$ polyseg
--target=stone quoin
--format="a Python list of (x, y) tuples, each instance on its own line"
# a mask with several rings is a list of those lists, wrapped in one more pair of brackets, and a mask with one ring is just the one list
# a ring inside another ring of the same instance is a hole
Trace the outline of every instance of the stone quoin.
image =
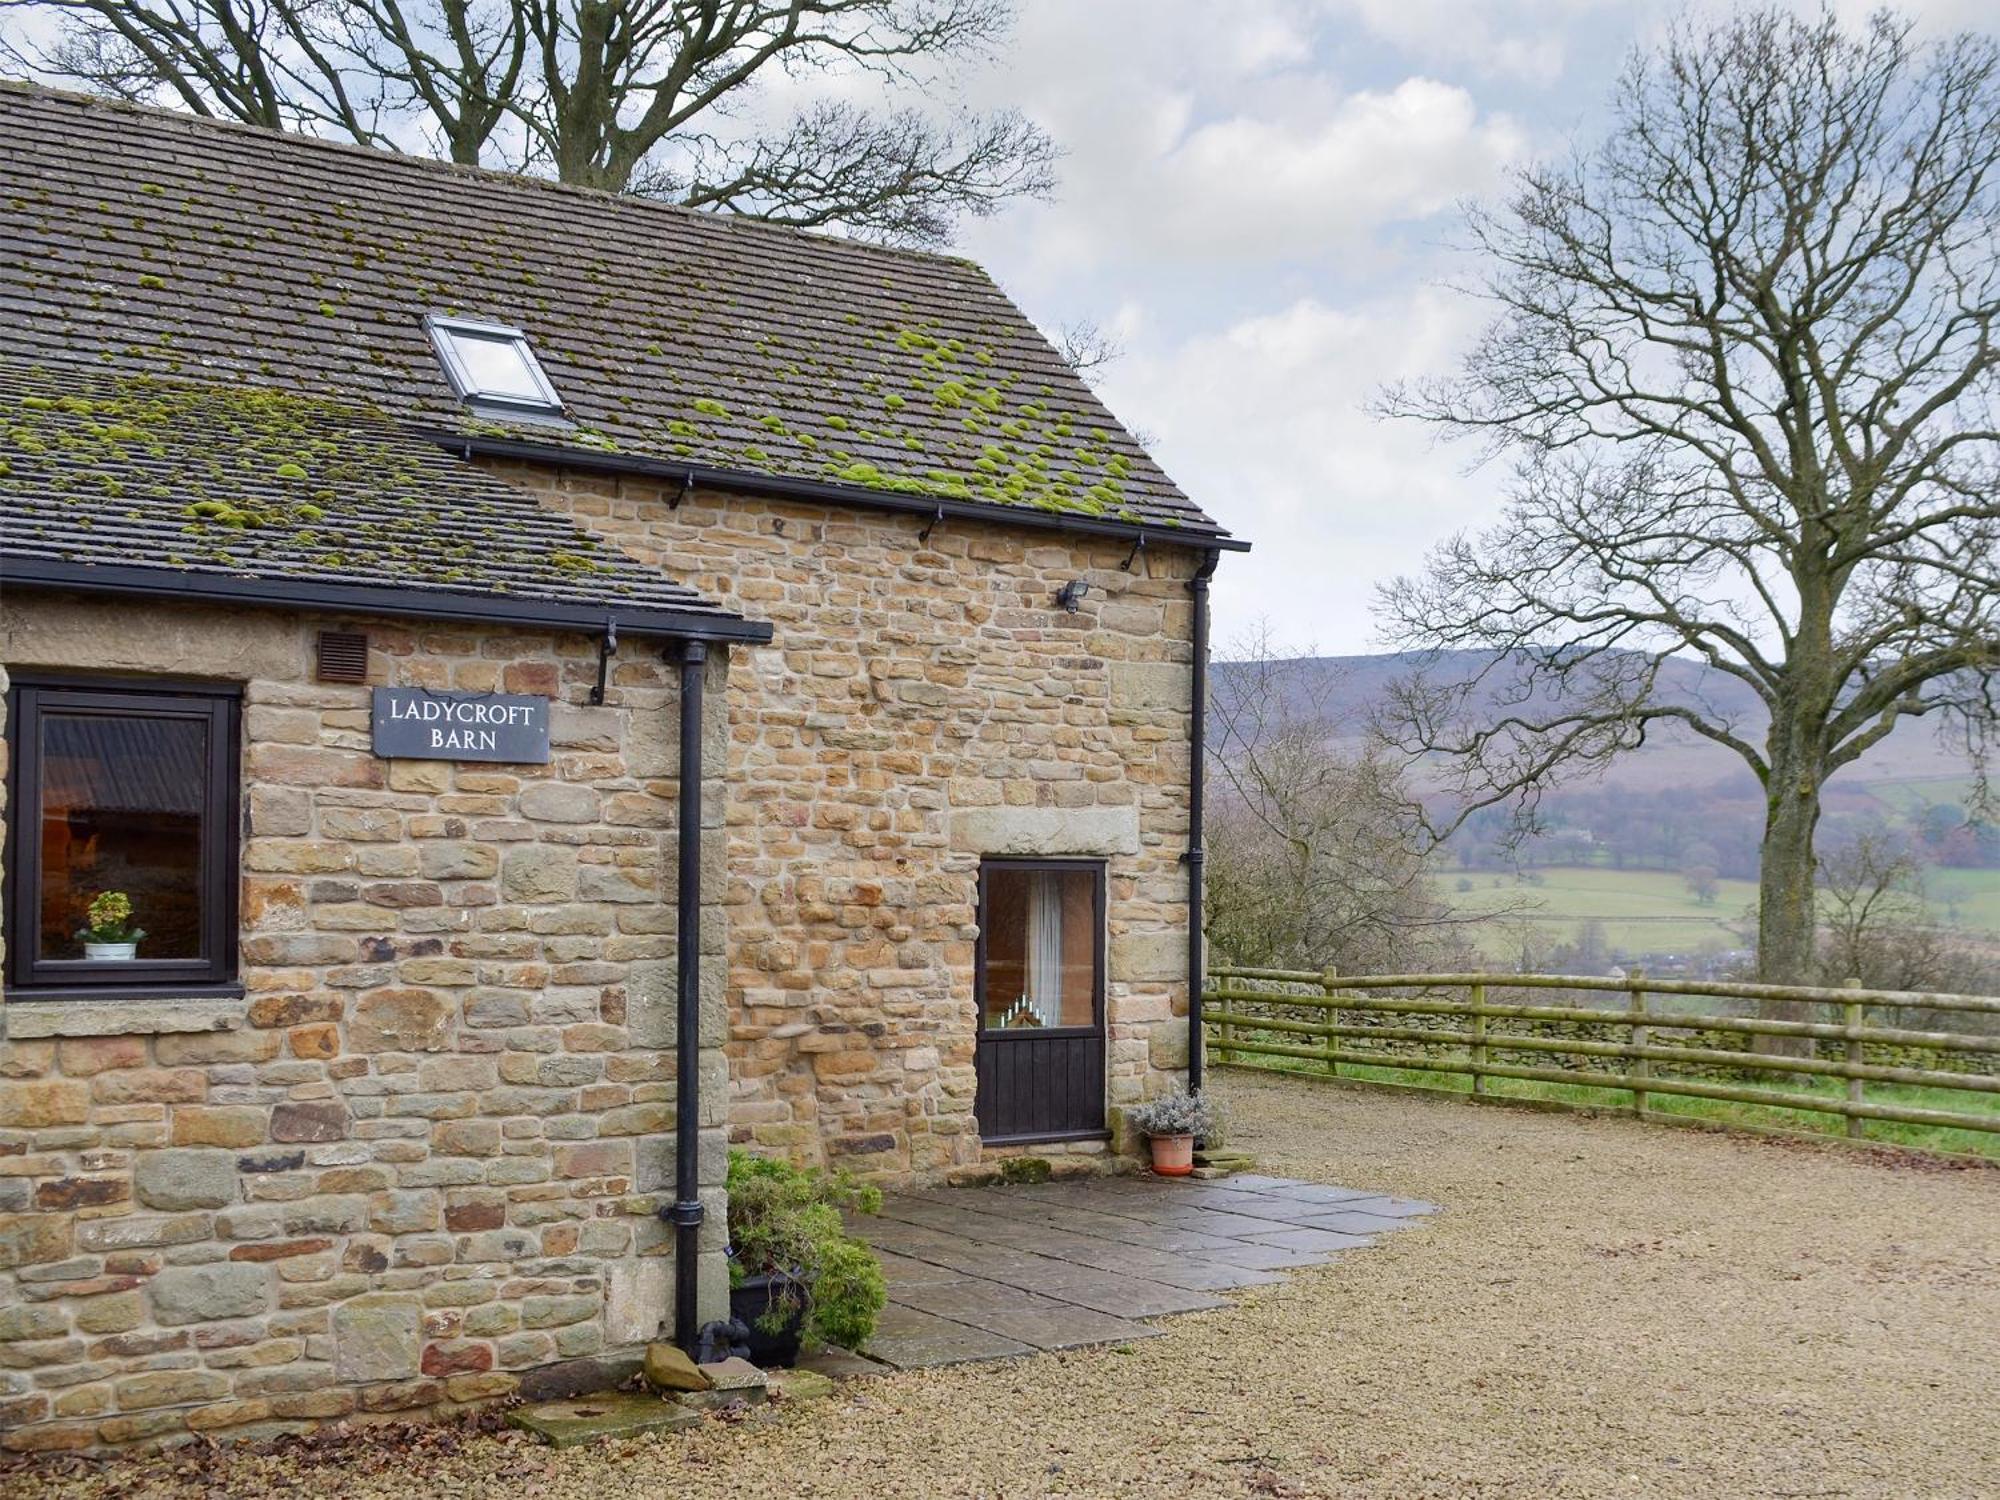
[[(0, 88), (13, 254), (0, 267), (0, 676), (6, 727), (0, 1095), (0, 1448), (81, 1452), (604, 1388), (726, 1306), (724, 1175), (732, 1145), (900, 1184), (1009, 1154), (1114, 1152), (1121, 1109), (1186, 1080), (1198, 950), (1201, 689), (1209, 575), (1237, 542), (1182, 493), (975, 265), (4, 83)], [(555, 396), (536, 411), (467, 405), (434, 337), (454, 317), (520, 331)], [(93, 898), (128, 895), (134, 947), (82, 948)]]

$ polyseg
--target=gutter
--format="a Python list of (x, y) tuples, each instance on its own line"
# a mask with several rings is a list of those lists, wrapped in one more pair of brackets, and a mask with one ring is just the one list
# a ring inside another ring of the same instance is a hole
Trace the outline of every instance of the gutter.
[(731, 615), (590, 603), (571, 604), (511, 596), (255, 577), (162, 567), (86, 564), (53, 559), (8, 557), (0, 565), (0, 582), (11, 588), (57, 590), (130, 597), (221, 601), (299, 611), (375, 614), (392, 617), (575, 632), (603, 637), (609, 617), (620, 631), (633, 636), (724, 642), (766, 643), (773, 638), (772, 625)]
[(1186, 964), (1189, 988), (1187, 1015), (1189, 1037), (1188, 1090), (1199, 1095), (1204, 1083), (1203, 988), (1204, 953), (1203, 918), (1205, 852), (1204, 821), (1205, 805), (1206, 707), (1209, 648), (1209, 585), (1220, 560), (1220, 551), (1210, 551), (1188, 584), (1193, 598), (1192, 644), (1193, 648), (1190, 737), (1189, 807), (1190, 826), (1184, 862), (1188, 869), (1188, 924)]
[(464, 435), (446, 430), (421, 428), (413, 434), (468, 459), (474, 457), (530, 461), (586, 472), (647, 478), (677, 485), (822, 504), (888, 511), (937, 519), (954, 518), (1035, 529), (1208, 550), (1249, 551), (1250, 543), (1227, 535), (1173, 527), (1102, 520), (1020, 506), (949, 499), (832, 481), (741, 473), (633, 455), (613, 454), (524, 439)]
[(704, 1213), (699, 1180), (700, 1081), (700, 987), (703, 764), (703, 689), (707, 647), (701, 640), (686, 641), (680, 651), (679, 779), (677, 820), (676, 1039), (676, 1161), (675, 1202), (658, 1210), (660, 1218), (674, 1227), (674, 1342), (691, 1357), (696, 1357), (699, 1245)]

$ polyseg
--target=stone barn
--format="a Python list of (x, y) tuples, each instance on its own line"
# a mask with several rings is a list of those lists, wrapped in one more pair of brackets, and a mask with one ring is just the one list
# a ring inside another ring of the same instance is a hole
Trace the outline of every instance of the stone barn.
[(1235, 540), (1184, 496), (975, 264), (34, 89), (0, 84), (0, 677), (5, 679), (4, 1042), (0, 1042), (0, 1445), (84, 1449), (591, 1387), (723, 1305), (725, 1149), (732, 1144), (894, 1181), (933, 1179), (1004, 1152), (1106, 1152), (1122, 1108), (1184, 1077), (1199, 901), (1200, 704), (1208, 577)]

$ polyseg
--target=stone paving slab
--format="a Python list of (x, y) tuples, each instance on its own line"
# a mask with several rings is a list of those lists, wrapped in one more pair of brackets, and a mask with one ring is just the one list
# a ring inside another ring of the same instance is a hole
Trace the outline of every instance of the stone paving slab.
[(964, 1323), (930, 1314), (893, 1299), (899, 1295), (892, 1287), (891, 1300), (878, 1321), (877, 1330), (866, 1346), (869, 1356), (899, 1369), (924, 1368), (1015, 1356), (1036, 1352), (1032, 1346)]
[(633, 1393), (612, 1391), (581, 1398), (548, 1402), (516, 1409), (507, 1416), (512, 1425), (537, 1434), (559, 1449), (612, 1437), (631, 1437), (674, 1430), (701, 1422), (701, 1413), (650, 1392)]
[(1081, 1178), (1041, 1184), (913, 1191), (889, 1196), (880, 1215), (855, 1218), (853, 1231), (879, 1251), (890, 1300), (866, 1353), (892, 1367), (917, 1368), (1145, 1338), (1162, 1333), (1144, 1319), (1225, 1306), (1215, 1292), (1282, 1281), (1283, 1270), (1324, 1263), (1434, 1212), (1434, 1205), (1364, 1191), (1246, 1173), (1217, 1182), (1191, 1182), (1152, 1178)]

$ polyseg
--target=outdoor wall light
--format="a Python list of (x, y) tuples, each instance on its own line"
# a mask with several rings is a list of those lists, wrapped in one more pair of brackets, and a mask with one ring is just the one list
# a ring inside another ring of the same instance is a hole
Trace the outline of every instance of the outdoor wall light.
[(1087, 581), (1081, 578), (1076, 578), (1065, 584), (1055, 595), (1056, 601), (1066, 612), (1073, 614), (1079, 611), (1081, 603), (1088, 593), (1090, 586)]

